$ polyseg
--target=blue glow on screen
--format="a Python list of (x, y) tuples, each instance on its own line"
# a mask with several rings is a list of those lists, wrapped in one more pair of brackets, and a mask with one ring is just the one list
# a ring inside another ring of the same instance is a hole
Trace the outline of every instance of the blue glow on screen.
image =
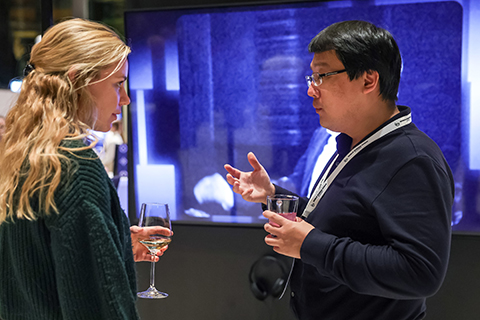
[[(253, 150), (274, 181), (303, 195), (309, 184), (311, 174), (306, 168), (318, 158), (307, 155), (311, 147), (327, 140), (307, 95), (304, 76), (311, 72), (309, 66), (312, 56), (307, 49), (309, 41), (323, 28), (337, 21), (355, 19), (367, 20), (390, 31), (397, 41), (402, 54), (404, 66), (399, 91), (399, 104), (411, 107), (415, 124), (433, 138), (442, 149), (454, 173), (457, 191), (454, 209), (454, 230), (462, 232), (480, 232), (480, 192), (478, 188), (480, 161), (480, 3), (473, 1), (378, 1), (343, 1), (194, 9), (176, 9), (127, 12), (125, 24), (127, 36), (132, 48), (129, 85), (132, 98), (130, 113), (132, 117), (133, 153), (135, 190), (149, 190), (136, 195), (138, 208), (141, 201), (166, 201), (175, 203), (177, 221), (207, 223), (263, 224), (260, 205), (248, 203), (232, 192), (225, 180), (224, 164), (228, 163), (245, 170), (249, 170), (246, 154)], [(321, 152), (323, 147), (310, 152)]]
[(138, 48), (135, 54), (130, 55), (129, 60), (129, 86), (130, 90), (148, 90), (153, 89), (153, 73), (155, 72), (152, 67), (152, 56), (150, 48), (146, 46), (142, 47), (143, 48)]
[(178, 47), (176, 41), (166, 41), (165, 46), (165, 68), (166, 86), (166, 90), (171, 91), (176, 91), (180, 90), (179, 78), (178, 57)]

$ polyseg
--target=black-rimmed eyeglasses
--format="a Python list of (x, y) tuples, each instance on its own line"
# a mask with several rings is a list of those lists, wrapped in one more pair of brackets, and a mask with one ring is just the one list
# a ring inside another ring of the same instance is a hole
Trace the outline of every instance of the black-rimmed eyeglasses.
[(347, 71), (348, 70), (344, 69), (342, 70), (331, 72), (321, 74), (317, 72), (314, 73), (310, 76), (305, 76), (308, 86), (309, 88), (313, 83), (315, 86), (319, 86), (322, 84), (324, 76), (325, 77), (330, 76), (342, 73)]

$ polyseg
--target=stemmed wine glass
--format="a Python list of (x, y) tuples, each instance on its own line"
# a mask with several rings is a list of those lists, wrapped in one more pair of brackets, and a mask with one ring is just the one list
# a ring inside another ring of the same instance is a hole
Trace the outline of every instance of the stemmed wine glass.
[[(168, 204), (152, 203), (142, 203), (139, 225), (141, 227), (161, 226), (171, 230), (171, 224)], [(160, 249), (168, 245), (171, 241), (171, 237), (159, 234), (154, 234), (145, 239), (138, 241), (147, 247), (151, 254), (155, 256)], [(166, 298), (169, 294), (158, 291), (155, 287), (155, 260), (151, 263), (150, 282), (150, 287), (145, 291), (137, 293), (137, 296), (141, 298), (155, 299)]]

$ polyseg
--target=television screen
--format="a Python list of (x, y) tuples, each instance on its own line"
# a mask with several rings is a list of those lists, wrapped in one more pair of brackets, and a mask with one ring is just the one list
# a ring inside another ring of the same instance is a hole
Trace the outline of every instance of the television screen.
[(335, 150), (333, 133), (320, 127), (318, 117), (307, 94), (305, 76), (311, 74), (310, 63), (313, 56), (307, 49), (310, 40), (321, 30), (334, 22), (356, 19), (369, 21), (390, 31), (398, 43), (403, 59), (403, 68), (397, 104), (411, 106), (413, 121), (440, 146), (454, 173), (457, 191), (453, 219), (454, 230), (467, 232), (480, 231), (480, 200), (477, 195), (480, 152), (472, 144), (473, 134), (469, 130), (470, 106), (462, 95), (466, 91), (462, 66), (463, 8), (458, 2), (436, 2), (401, 4), (365, 2), (314, 2), (282, 4), (167, 9), (125, 12), (126, 39), (132, 49), (128, 85), (132, 102), (129, 108), (131, 139), (130, 144), (133, 172), (129, 172), (135, 195), (129, 209), (137, 213), (141, 202), (169, 202), (173, 221), (188, 223), (259, 225), (265, 223), (260, 205), (246, 202), (238, 195), (233, 193), (225, 178), (224, 164), (228, 163), (242, 170), (251, 171), (246, 154), (253, 151), (274, 182), (305, 196), (319, 175), (317, 161), (328, 159)]

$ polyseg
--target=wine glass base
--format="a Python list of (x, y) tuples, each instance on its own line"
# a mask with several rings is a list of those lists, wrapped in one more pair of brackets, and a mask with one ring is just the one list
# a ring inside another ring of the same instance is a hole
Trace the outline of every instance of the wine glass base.
[(145, 291), (136, 293), (139, 298), (154, 299), (160, 299), (168, 297), (168, 295), (169, 294), (158, 291), (156, 288), (152, 287), (150, 287)]

